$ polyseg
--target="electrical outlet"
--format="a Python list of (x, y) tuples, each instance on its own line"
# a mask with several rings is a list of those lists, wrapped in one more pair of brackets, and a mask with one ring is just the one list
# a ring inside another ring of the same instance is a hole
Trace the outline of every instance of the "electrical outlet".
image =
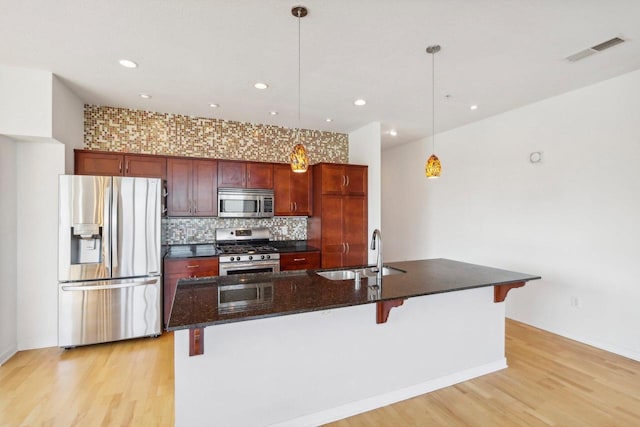
[(571, 306), (577, 309), (581, 308), (582, 306), (582, 302), (580, 297), (576, 296), (572, 296), (571, 299)]

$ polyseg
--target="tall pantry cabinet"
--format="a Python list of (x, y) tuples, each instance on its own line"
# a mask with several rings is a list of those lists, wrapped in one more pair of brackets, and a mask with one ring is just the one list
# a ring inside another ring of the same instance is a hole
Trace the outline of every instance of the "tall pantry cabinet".
[(321, 268), (334, 268), (366, 265), (368, 256), (367, 233), (368, 229), (367, 192), (367, 166), (340, 164), (319, 163), (313, 166), (314, 192), (314, 203), (313, 216), (308, 219), (308, 236), (309, 244), (321, 248)]

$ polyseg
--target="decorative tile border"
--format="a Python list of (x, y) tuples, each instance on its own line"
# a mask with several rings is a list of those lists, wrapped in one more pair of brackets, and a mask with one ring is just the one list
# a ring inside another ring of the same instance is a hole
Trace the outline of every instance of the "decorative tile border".
[[(294, 130), (275, 126), (214, 119), (102, 106), (84, 105), (84, 140), (86, 149), (94, 150), (184, 156), (286, 163), (293, 145)], [(348, 135), (344, 134), (302, 129), (300, 139), (307, 149), (312, 164), (321, 162), (348, 163)]]
[(270, 229), (273, 240), (307, 240), (307, 217), (278, 217), (258, 219), (222, 218), (207, 217), (205, 218), (163, 218), (162, 223), (163, 234), (162, 239), (162, 244), (210, 243), (215, 241), (215, 228), (245, 228), (266, 227)]

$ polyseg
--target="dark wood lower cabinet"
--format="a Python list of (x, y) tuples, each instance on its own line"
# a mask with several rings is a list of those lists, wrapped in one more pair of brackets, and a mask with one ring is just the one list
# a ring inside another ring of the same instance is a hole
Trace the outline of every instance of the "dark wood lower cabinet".
[(197, 258), (165, 259), (164, 264), (163, 293), (163, 304), (164, 324), (166, 327), (169, 318), (173, 301), (177, 287), (177, 281), (184, 278), (217, 276), (219, 273), (219, 261), (218, 257), (201, 257)]
[(280, 271), (295, 270), (312, 270), (320, 268), (320, 251), (309, 251), (311, 252), (306, 252), (284, 253), (280, 254)]

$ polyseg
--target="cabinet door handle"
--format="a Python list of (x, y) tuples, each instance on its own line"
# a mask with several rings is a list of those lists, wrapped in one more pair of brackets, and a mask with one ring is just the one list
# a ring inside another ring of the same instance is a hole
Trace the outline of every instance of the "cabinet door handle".
[(293, 262), (294, 261), (295, 262), (306, 261), (306, 258), (294, 258)]
[(251, 180), (250, 170), (248, 170), (247, 173), (247, 182), (250, 182)]
[(119, 172), (122, 173), (122, 161), (119, 161)]
[(342, 186), (346, 186), (346, 177), (344, 174), (342, 177)]
[(194, 201), (193, 204), (194, 208), (193, 206), (193, 213), (196, 214), (197, 212), (197, 201)]
[(198, 265), (187, 265), (186, 268), (197, 268), (201, 266)]
[(294, 211), (293, 202), (290, 202), (290, 211), (292, 212)]
[(346, 176), (346, 186), (349, 186), (350, 184), (350, 180), (349, 176)]
[(349, 253), (350, 251), (350, 247), (348, 242), (347, 241), (346, 246), (347, 250), (346, 253)]
[(344, 241), (342, 244), (342, 253), (346, 253), (346, 247)]
[(293, 202), (294, 206), (294, 212), (297, 212), (297, 202)]
[(128, 175), (129, 169), (129, 162), (131, 161), (127, 160), (126, 163), (125, 169), (125, 173), (127, 173)]

